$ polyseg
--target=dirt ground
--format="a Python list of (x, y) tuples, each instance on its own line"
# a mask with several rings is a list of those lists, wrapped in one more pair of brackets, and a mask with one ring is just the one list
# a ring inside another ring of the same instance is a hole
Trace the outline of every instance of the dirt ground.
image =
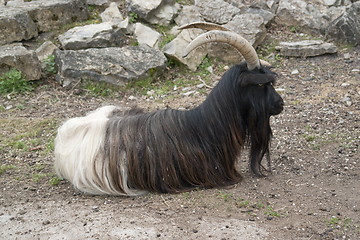
[[(193, 85), (186, 86), (186, 91), (196, 90), (194, 94), (184, 94), (184, 86), (177, 87), (165, 96), (142, 95), (132, 89), (105, 97), (94, 94), (88, 89), (64, 89), (51, 79), (44, 79), (34, 91), (23, 95), (12, 94), (0, 97), (0, 161), (1, 165), (0, 180), (0, 239), (360, 239), (360, 59), (360, 48), (340, 48), (338, 54), (309, 58), (281, 58), (274, 70), (278, 75), (277, 89), (287, 103), (283, 113), (271, 119), (274, 137), (271, 146), (273, 174), (263, 178), (258, 178), (249, 173), (246, 152), (240, 157), (238, 167), (245, 178), (242, 182), (227, 189), (198, 190), (179, 194), (150, 194), (134, 198), (103, 196), (90, 196), (75, 191), (69, 182), (56, 178), (53, 169), (53, 141), (57, 127), (67, 118), (84, 115), (88, 111), (107, 104), (137, 105), (150, 110), (167, 107), (178, 108), (191, 108), (202, 102), (211, 89), (202, 85), (201, 76), (190, 75), (194, 80)], [(214, 72), (206, 76), (209, 87), (217, 81), (226, 67), (213, 66)], [(175, 70), (172, 75), (162, 76), (174, 81), (180, 77)]]

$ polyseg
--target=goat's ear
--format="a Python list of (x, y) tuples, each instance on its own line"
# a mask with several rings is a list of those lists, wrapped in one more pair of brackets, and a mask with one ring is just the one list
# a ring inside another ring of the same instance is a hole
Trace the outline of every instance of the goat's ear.
[(249, 73), (245, 75), (241, 82), (241, 87), (245, 87), (249, 85), (258, 85), (265, 84), (270, 82), (274, 82), (274, 76), (270, 74), (256, 73)]

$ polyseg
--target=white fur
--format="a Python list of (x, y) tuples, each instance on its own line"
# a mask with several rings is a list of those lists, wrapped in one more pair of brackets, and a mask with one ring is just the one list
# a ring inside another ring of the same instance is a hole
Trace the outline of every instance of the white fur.
[(115, 106), (105, 106), (94, 111), (83, 117), (74, 118), (67, 121), (58, 129), (58, 133), (55, 142), (55, 169), (58, 175), (69, 180), (75, 187), (81, 191), (92, 194), (128, 195), (138, 195), (146, 193), (146, 192), (128, 188), (127, 180), (128, 172), (125, 162), (125, 152), (122, 159), (118, 159), (121, 167), (122, 180), (124, 184), (122, 192), (114, 188), (111, 177), (109, 173), (107, 164), (103, 164), (104, 158), (104, 143), (106, 132), (106, 128), (108, 117), (116, 108)]

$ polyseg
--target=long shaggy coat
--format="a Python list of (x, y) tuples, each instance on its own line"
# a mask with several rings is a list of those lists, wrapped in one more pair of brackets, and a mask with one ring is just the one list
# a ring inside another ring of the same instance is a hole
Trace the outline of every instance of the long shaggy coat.
[(274, 74), (266, 69), (248, 71), (245, 64), (235, 66), (229, 70), (225, 74), (203, 103), (194, 109), (185, 111), (169, 109), (146, 113), (139, 109), (132, 109), (127, 111), (115, 106), (107, 106), (100, 108), (84, 117), (74, 118), (67, 121), (59, 128), (55, 143), (55, 169), (60, 176), (69, 180), (78, 189), (87, 193), (96, 194), (127, 195), (131, 196), (143, 194), (147, 192), (174, 193), (185, 191), (198, 187), (207, 188), (227, 186), (241, 181), (241, 176), (236, 169), (235, 165), (242, 149), (246, 144), (250, 145), (250, 168), (256, 174), (260, 174), (261, 161), (264, 155), (268, 151), (271, 132), (269, 117), (282, 112), (282, 99), (273, 88)]

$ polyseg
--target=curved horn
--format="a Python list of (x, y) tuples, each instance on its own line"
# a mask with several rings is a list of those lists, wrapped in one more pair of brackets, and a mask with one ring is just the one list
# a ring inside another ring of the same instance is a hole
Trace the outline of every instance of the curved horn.
[(217, 30), (213, 30), (208, 32), (207, 32), (200, 35), (191, 42), (186, 48), (183, 57), (186, 57), (191, 51), (200, 46), (206, 43), (215, 42), (221, 42), (226, 43), (232, 46), (239, 51), (244, 58), (247, 64), (248, 70), (252, 70), (258, 67), (260, 67), (260, 63), (259, 59), (255, 50), (249, 42), (244, 38), (238, 34), (229, 31)]
[(230, 31), (230, 30), (220, 25), (212, 23), (202, 22), (194, 22), (180, 27), (177, 29), (182, 30), (192, 28), (197, 28), (210, 31), (211, 30), (215, 30)]

